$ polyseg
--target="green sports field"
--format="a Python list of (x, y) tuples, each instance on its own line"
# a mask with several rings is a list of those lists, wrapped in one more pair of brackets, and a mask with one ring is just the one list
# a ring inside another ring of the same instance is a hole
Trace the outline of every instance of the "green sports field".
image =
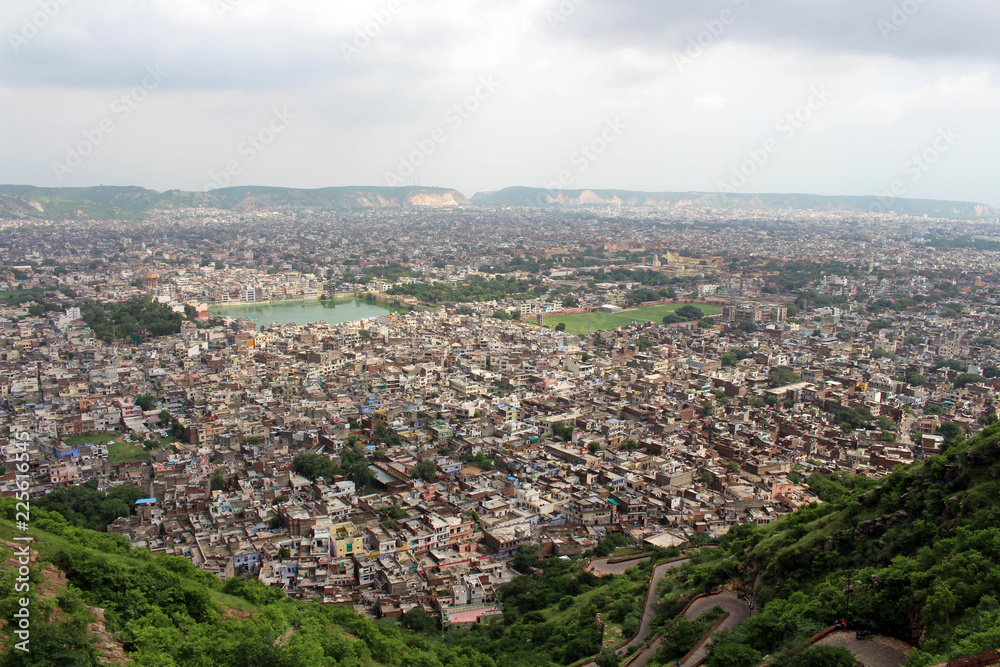
[[(577, 335), (587, 335), (588, 331), (607, 330), (629, 325), (633, 322), (661, 322), (664, 316), (684, 306), (684, 302), (675, 304), (647, 306), (626, 310), (620, 313), (607, 313), (595, 312), (555, 316), (544, 318), (544, 325), (554, 329), (558, 323), (565, 323), (567, 332)], [(722, 307), (695, 304), (706, 316), (716, 315), (722, 312)]]

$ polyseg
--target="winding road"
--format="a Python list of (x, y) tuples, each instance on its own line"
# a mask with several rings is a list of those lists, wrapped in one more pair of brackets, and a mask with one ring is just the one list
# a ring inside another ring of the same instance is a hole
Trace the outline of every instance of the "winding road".
[[(657, 598), (655, 593), (657, 585), (668, 572), (679, 567), (688, 562), (688, 558), (664, 563), (655, 566), (647, 591), (645, 602), (638, 632), (632, 639), (617, 650), (618, 655), (624, 655), (630, 647), (640, 645), (647, 639), (650, 633), (650, 625), (654, 615)], [(583, 667), (596, 667), (596, 663), (590, 662)], [(630, 567), (636, 565), (635, 560), (626, 564)], [(597, 562), (590, 564), (596, 568)]]
[(648, 637), (650, 633), (650, 625), (655, 613), (655, 607), (658, 601), (655, 591), (660, 581), (668, 572), (681, 566), (690, 560), (686, 559), (679, 560), (660, 564), (654, 567), (653, 574), (648, 589), (638, 632), (630, 641), (617, 650), (618, 654), (623, 656), (631, 646), (641, 645)]
[(905, 663), (907, 651), (912, 650), (906, 643), (894, 639), (878, 636), (862, 640), (856, 639), (854, 631), (839, 631), (830, 634), (816, 643), (817, 646), (829, 646), (845, 648), (853, 653), (858, 661), (862, 663), (867, 667), (897, 667)]
[[(735, 592), (725, 592), (697, 600), (690, 606), (685, 615), (688, 621), (693, 621), (706, 611), (717, 606), (730, 614), (713, 633), (728, 629), (744, 622), (750, 618), (751, 611), (747, 603), (739, 599)], [(707, 658), (711, 641), (704, 642), (698, 650), (694, 653), (683, 663), (682, 667), (689, 667), (700, 664), (700, 662)], [(632, 665), (639, 665), (638, 661)]]
[[(900, 641), (878, 636), (864, 640), (857, 640), (853, 631), (837, 631), (823, 638), (815, 645), (842, 647), (852, 652), (859, 661), (867, 667), (898, 667), (905, 663), (909, 646)], [(712, 634), (739, 625), (750, 618), (751, 611), (747, 603), (739, 598), (736, 592), (723, 592), (695, 600), (685, 612), (686, 620), (693, 621), (711, 608), (718, 606), (729, 614)], [(649, 637), (657, 600), (655, 592), (659, 583), (667, 573), (687, 563), (688, 558), (655, 565), (647, 591), (639, 628), (634, 637), (615, 651), (618, 655), (624, 657), (630, 648), (642, 645)], [(648, 559), (639, 559), (611, 564), (605, 559), (596, 559), (589, 564), (587, 569), (598, 576), (621, 575), (628, 569)], [(658, 638), (628, 662), (629, 667), (644, 667), (658, 650), (660, 642)], [(684, 661), (680, 667), (695, 667), (707, 658), (711, 644), (710, 638)], [(596, 663), (590, 662), (583, 667), (596, 667)]]
[(593, 559), (584, 569), (599, 577), (624, 574), (626, 570), (650, 559), (649, 556), (645, 557), (627, 560), (614, 563), (609, 563), (609, 558)]

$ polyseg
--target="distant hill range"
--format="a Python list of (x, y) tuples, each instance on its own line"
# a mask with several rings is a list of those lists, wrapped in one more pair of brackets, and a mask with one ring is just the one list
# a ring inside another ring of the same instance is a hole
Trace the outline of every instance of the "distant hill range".
[(468, 200), (456, 190), (427, 187), (336, 187), (316, 189), (301, 189), (258, 186), (225, 188), (202, 192), (173, 190), (161, 192), (133, 186), (101, 186), (78, 188), (45, 188), (30, 186), (0, 185), (0, 217), (16, 218), (69, 219), (132, 219), (144, 217), (149, 211), (158, 209), (207, 208), (234, 210), (286, 207), (324, 209), (391, 208), (432, 208), (468, 205)]
[(998, 210), (990, 206), (976, 203), (910, 199), (883, 199), (873, 196), (829, 196), (798, 194), (759, 194), (680, 192), (645, 192), (609, 189), (553, 190), (524, 187), (510, 187), (499, 191), (478, 193), (469, 200), (457, 190), (431, 187), (340, 187), (305, 189), (258, 186), (224, 188), (203, 192), (172, 190), (161, 192), (133, 186), (101, 186), (77, 188), (48, 188), (0, 184), (0, 218), (79, 219), (139, 219), (158, 209), (201, 208), (232, 210), (271, 209), (285, 207), (322, 210), (386, 208), (412, 209), (468, 206), (493, 207), (565, 208), (592, 206), (649, 206), (668, 212), (699, 209), (808, 210), (827, 212), (893, 212), (905, 215), (950, 219), (981, 220), (997, 219)]
[(509, 187), (498, 191), (477, 193), (470, 199), (473, 204), (479, 206), (536, 207), (577, 207), (601, 205), (646, 206), (668, 210), (733, 209), (776, 210), (780, 209), (809, 210), (828, 212), (893, 212), (903, 215), (972, 220), (998, 218), (998, 209), (982, 204), (963, 202), (896, 198), (892, 199), (873, 196), (831, 196), (800, 194), (761, 194), (682, 192), (647, 192), (611, 189), (552, 190), (526, 187)]

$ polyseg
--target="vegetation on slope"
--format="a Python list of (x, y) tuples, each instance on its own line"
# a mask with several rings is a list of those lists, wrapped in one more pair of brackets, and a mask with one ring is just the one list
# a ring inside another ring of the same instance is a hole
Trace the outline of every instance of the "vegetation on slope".
[[(650, 574), (650, 565), (640, 566), (619, 577), (599, 579), (583, 571), (584, 559), (539, 559), (527, 548), (514, 561), (528, 575), (501, 587), (499, 595), (504, 605), (503, 623), (443, 632), (422, 612), (410, 611), (400, 623), (367, 619), (346, 607), (293, 600), (253, 579), (236, 578), (221, 582), (180, 557), (153, 556), (147, 551), (133, 548), (120, 536), (78, 528), (60, 514), (37, 506), (32, 511), (32, 533), (38, 554), (34, 567), (46, 562), (54, 564), (67, 575), (66, 606), (38, 599), (37, 574), (32, 589), (32, 653), (14, 651), (8, 626), (0, 665), (97, 665), (99, 658), (84, 612), (68, 619), (65, 611), (87, 605), (104, 609), (108, 632), (117, 636), (135, 665), (165, 667), (176, 665), (273, 665), (282, 666), (395, 665), (481, 667), (504, 665), (559, 666), (600, 652), (603, 636), (594, 623), (599, 612), (611, 627), (629, 634), (638, 626), (638, 612)], [(0, 537), (6, 544), (0, 566), (4, 597), (0, 599), (0, 618), (10, 622), (17, 607), (10, 545), (15, 502), (6, 499), (0, 503)], [(618, 535), (601, 546), (601, 553), (610, 553), (622, 538)]]
[[(1000, 430), (995, 426), (968, 442), (957, 444), (919, 464), (899, 468), (881, 481), (835, 475), (829, 479), (814, 475), (809, 482), (827, 503), (811, 505), (764, 528), (751, 525), (735, 527), (714, 552), (699, 555), (680, 573), (689, 583), (687, 591), (704, 591), (736, 578), (754, 590), (759, 613), (743, 624), (717, 636), (708, 665), (757, 665), (763, 656), (783, 654), (839, 620), (922, 646), (908, 656), (908, 666), (917, 667), (1000, 647), (1000, 476)], [(665, 588), (664, 605), (678, 593)]]
[[(849, 660), (842, 650), (800, 648), (814, 633), (840, 620), (921, 646), (907, 657), (909, 667), (918, 667), (1000, 646), (1000, 426), (994, 426), (967, 443), (956, 444), (921, 463), (900, 469), (880, 481), (838, 475), (810, 477), (810, 484), (825, 502), (810, 505), (766, 527), (747, 525), (733, 528), (717, 548), (694, 551), (689, 562), (661, 582), (653, 633), (664, 636), (660, 651), (650, 664), (668, 664), (693, 645), (718, 612), (707, 613), (692, 623), (677, 618), (693, 595), (735, 581), (752, 590), (758, 612), (745, 623), (715, 635), (707, 667), (758, 665), (769, 655), (776, 665), (840, 665)], [(616, 664), (607, 647), (634, 633), (653, 564), (677, 553), (661, 550), (620, 576), (599, 579), (583, 569), (584, 558), (539, 559), (529, 547), (519, 551), (512, 564), (525, 575), (499, 588), (504, 622), (442, 632), (422, 612), (410, 611), (400, 624), (363, 618), (348, 608), (291, 600), (251, 579), (220, 582), (181, 559), (134, 549), (122, 538), (73, 526), (61, 514), (36, 507), (31, 515), (39, 562), (52, 562), (65, 572), (70, 583), (58, 608), (33, 598), (32, 641), (53, 651), (58, 660), (6, 649), (0, 665), (96, 664), (97, 657), (79, 605), (105, 608), (108, 631), (117, 635), (136, 665), (540, 665), (564, 665), (603, 652), (601, 664)], [(4, 554), (0, 576), (4, 581), (0, 617), (10, 622), (16, 606), (10, 555)], [(10, 540), (14, 503), (5, 499), (0, 506), (0, 538)], [(624, 538), (614, 535), (585, 556), (610, 553)], [(609, 628), (603, 633), (595, 623), (598, 613)]]

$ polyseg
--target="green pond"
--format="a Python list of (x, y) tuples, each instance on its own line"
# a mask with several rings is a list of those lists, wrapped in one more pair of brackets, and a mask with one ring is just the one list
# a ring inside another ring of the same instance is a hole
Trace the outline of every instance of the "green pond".
[(395, 312), (403, 312), (403, 309), (356, 299), (342, 301), (297, 301), (210, 306), (209, 311), (212, 316), (246, 318), (253, 318), (259, 326), (278, 323), (303, 325), (315, 322), (339, 323), (386, 315)]

